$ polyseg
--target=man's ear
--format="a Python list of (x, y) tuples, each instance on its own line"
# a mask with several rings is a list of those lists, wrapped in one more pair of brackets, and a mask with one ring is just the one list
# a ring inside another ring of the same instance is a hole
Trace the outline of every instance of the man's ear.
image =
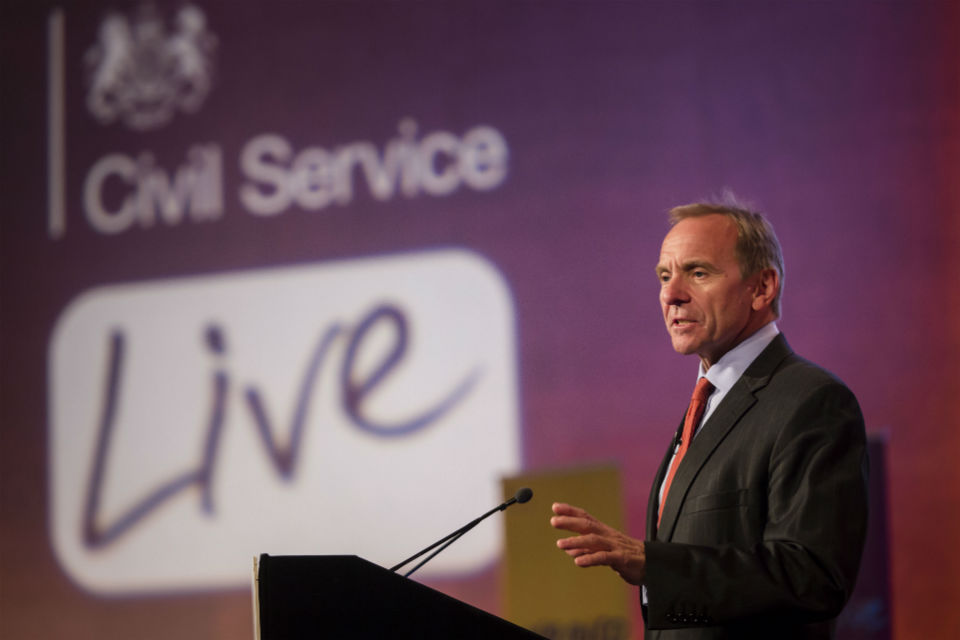
[(752, 306), (753, 310), (758, 311), (771, 306), (779, 290), (780, 284), (779, 277), (775, 269), (769, 268), (761, 271), (754, 276), (757, 278), (757, 283), (753, 293)]

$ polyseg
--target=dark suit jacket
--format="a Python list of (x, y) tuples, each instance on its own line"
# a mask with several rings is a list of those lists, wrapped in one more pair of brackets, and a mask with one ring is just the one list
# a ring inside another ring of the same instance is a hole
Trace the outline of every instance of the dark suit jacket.
[(747, 369), (696, 436), (675, 475), (659, 528), (656, 522), (659, 488), (672, 452), (672, 446), (659, 469), (649, 498), (646, 545), (648, 602), (645, 612), (648, 639), (766, 638), (832, 638), (834, 621), (853, 590), (865, 537), (867, 517), (867, 466), (864, 424), (858, 403), (847, 387), (829, 373), (793, 354), (782, 335), (778, 335)]

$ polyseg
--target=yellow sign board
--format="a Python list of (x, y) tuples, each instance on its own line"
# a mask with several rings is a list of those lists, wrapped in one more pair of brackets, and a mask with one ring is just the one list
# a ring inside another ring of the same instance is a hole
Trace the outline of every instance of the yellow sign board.
[(581, 507), (611, 526), (623, 530), (624, 522), (618, 469), (611, 466), (604, 466), (525, 474), (502, 480), (504, 499), (513, 496), (520, 487), (530, 487), (535, 497), (523, 508), (510, 510), (505, 519), (506, 533), (505, 561), (501, 589), (504, 618), (554, 640), (593, 638), (600, 640), (626, 640), (632, 637), (630, 598), (637, 598), (637, 591), (625, 583), (607, 567), (579, 568), (556, 544), (557, 539), (571, 534), (554, 529), (549, 523), (552, 502), (564, 502)]

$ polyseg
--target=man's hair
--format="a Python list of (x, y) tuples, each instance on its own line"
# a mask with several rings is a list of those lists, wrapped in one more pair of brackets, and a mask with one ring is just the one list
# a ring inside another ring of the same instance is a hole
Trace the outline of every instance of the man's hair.
[(726, 195), (722, 202), (701, 202), (675, 207), (668, 212), (671, 226), (675, 225), (682, 220), (714, 214), (726, 215), (737, 225), (737, 243), (735, 249), (743, 278), (747, 278), (765, 269), (773, 268), (779, 276), (780, 287), (771, 305), (772, 310), (776, 317), (780, 316), (784, 276), (784, 265), (781, 247), (772, 227), (761, 214), (736, 201), (732, 196)]

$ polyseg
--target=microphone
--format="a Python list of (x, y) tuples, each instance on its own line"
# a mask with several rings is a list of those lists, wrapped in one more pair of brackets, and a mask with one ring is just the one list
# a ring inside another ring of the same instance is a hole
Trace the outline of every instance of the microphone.
[(437, 541), (389, 569), (393, 573), (407, 564), (439, 546), (434, 552), (407, 572), (403, 577), (408, 577), (418, 569), (489, 516), (498, 511), (502, 511), (516, 503), (522, 504), (528, 502), (533, 496), (533, 490), (525, 487), (518, 490), (514, 496), (467, 524)]

